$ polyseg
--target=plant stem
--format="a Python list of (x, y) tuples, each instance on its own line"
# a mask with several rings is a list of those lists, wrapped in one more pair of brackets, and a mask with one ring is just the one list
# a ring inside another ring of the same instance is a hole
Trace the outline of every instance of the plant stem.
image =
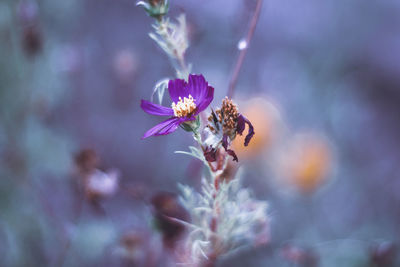
[[(206, 148), (204, 147), (202, 142), (200, 133), (196, 132), (194, 132), (194, 136), (193, 134), (195, 140), (196, 140), (203, 152), (204, 153), (206, 152)], [(212, 175), (213, 176), (215, 177), (215, 173), (217, 170), (213, 167), (211, 163), (207, 161), (208, 165), (209, 168)]]
[(229, 85), (227, 93), (227, 97), (232, 98), (233, 97), (234, 91), (240, 71), (244, 61), (249, 45), (251, 41), (257, 24), (261, 9), (263, 0), (257, 0), (256, 7), (250, 25), (245, 42), (245, 46), (240, 52), (234, 68), (234, 69)]
[(179, 63), (181, 70), (181, 74), (183, 79), (187, 79), (187, 78), (189, 75), (189, 68), (186, 64), (186, 62), (184, 56), (179, 56), (177, 60)]

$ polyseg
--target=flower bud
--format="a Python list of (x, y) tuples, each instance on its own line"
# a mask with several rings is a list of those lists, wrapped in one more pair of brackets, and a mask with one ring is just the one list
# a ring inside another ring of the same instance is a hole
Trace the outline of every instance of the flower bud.
[(198, 117), (197, 115), (196, 120), (191, 121), (187, 121), (181, 124), (181, 128), (188, 132), (192, 132), (194, 133), (198, 132), (198, 131), (200, 127), (200, 123), (199, 116)]
[(148, 0), (144, 1), (139, 1), (136, 6), (143, 6), (143, 7), (149, 16), (153, 17), (159, 20), (165, 15), (168, 13), (169, 5), (169, 0)]

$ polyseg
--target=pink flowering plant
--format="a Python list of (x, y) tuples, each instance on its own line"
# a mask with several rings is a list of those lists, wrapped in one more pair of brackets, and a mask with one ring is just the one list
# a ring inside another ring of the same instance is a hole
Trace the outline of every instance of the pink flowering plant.
[[(255, 134), (255, 130), (251, 123), (244, 115), (240, 113), (236, 104), (228, 97), (223, 99), (221, 107), (214, 109), (208, 109), (214, 97), (214, 89), (201, 74), (190, 74), (190, 67), (185, 62), (185, 54), (188, 44), (185, 16), (181, 15), (178, 19), (178, 24), (172, 23), (165, 17), (167, 13), (164, 7), (169, 7), (168, 1), (161, 0), (157, 1), (142, 1), (137, 4), (143, 6), (148, 14), (156, 19), (154, 26), (155, 32), (150, 35), (170, 58), (177, 75), (177, 79), (164, 79), (156, 85), (153, 95), (158, 94), (158, 104), (151, 101), (141, 100), (141, 108), (149, 114), (168, 118), (145, 132), (142, 138), (171, 134), (179, 128), (191, 133), (197, 145), (189, 147), (189, 151), (176, 151), (196, 158), (203, 162), (207, 171), (202, 178), (202, 189), (198, 191), (187, 185), (178, 185), (181, 191), (180, 203), (187, 211), (189, 215), (185, 220), (168, 216), (168, 220), (186, 227), (186, 233), (180, 246), (176, 247), (175, 262), (187, 266), (213, 266), (217, 259), (238, 249), (248, 246), (263, 244), (269, 242), (269, 217), (267, 213), (267, 202), (254, 199), (250, 190), (241, 186), (241, 177), (242, 171), (234, 164), (240, 160), (230, 145), (237, 135), (243, 135), (247, 127), (247, 132), (244, 145), (247, 146)], [(168, 107), (161, 105), (165, 90), (168, 91), (172, 104)]]

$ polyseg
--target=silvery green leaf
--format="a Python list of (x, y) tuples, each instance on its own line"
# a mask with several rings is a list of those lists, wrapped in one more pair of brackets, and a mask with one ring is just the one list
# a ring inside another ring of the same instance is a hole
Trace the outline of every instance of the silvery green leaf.
[(192, 211), (197, 212), (203, 212), (210, 213), (214, 211), (210, 208), (208, 207), (207, 207), (197, 207)]
[(153, 27), (156, 33), (149, 33), (150, 37), (160, 46), (171, 59), (182, 59), (188, 47), (188, 40), (187, 33), (186, 20), (184, 15), (180, 15), (177, 19), (177, 23), (171, 22), (168, 18), (159, 23), (154, 24)]
[(195, 147), (191, 146), (189, 146), (190, 152), (184, 151), (175, 151), (174, 153), (180, 154), (184, 154), (189, 155), (196, 158), (202, 160), (200, 161), (206, 162), (206, 161), (202, 152), (200, 152), (200, 150)]
[[(222, 181), (218, 190), (214, 186), (215, 176), (208, 179), (203, 175), (202, 180), (201, 193), (197, 193), (195, 190), (188, 187), (181, 186), (182, 195), (186, 196), (185, 205), (191, 216), (191, 232), (188, 237), (187, 243), (192, 252), (192, 259), (194, 263), (199, 262), (206, 255), (210, 255), (212, 248), (206, 242), (212, 243), (212, 240), (219, 239), (219, 250), (221, 254), (229, 253), (238, 248), (243, 247), (250, 246), (257, 243), (261, 236), (266, 238), (264, 242), (268, 242), (270, 219), (267, 210), (268, 206), (265, 201), (259, 201), (253, 198), (252, 192), (248, 189), (241, 186), (240, 172), (236, 178), (227, 182)], [(216, 207), (218, 207), (218, 223), (216, 229), (211, 229), (210, 221), (216, 216)], [(201, 153), (197, 148), (191, 147), (189, 152), (185, 152), (193, 156)]]
[(195, 225), (184, 221), (173, 217), (168, 217), (169, 220), (174, 221), (181, 224), (193, 229), (196, 231), (200, 230), (203, 231), (201, 228)]
[(199, 254), (208, 259), (207, 255), (206, 254), (203, 249), (203, 247), (208, 245), (210, 243), (203, 241), (197, 240), (193, 242), (192, 247), (192, 253), (193, 255), (197, 255)]
[(146, 10), (151, 8), (150, 4), (148, 2), (142, 1), (140, 1), (136, 3), (136, 6), (143, 6)]
[(199, 157), (203, 157), (203, 153), (197, 148), (193, 146), (189, 146), (189, 147), (193, 154), (195, 154), (199, 156)]
[(155, 86), (153, 92), (151, 96), (151, 100), (153, 103), (153, 101), (154, 96), (157, 92), (158, 102), (161, 106), (163, 98), (163, 97), (165, 93), (166, 88), (168, 88), (169, 77), (164, 79), (159, 81)]
[(179, 154), (183, 154), (191, 156), (196, 158), (198, 157), (194, 155), (190, 152), (184, 151), (176, 151), (173, 153)]

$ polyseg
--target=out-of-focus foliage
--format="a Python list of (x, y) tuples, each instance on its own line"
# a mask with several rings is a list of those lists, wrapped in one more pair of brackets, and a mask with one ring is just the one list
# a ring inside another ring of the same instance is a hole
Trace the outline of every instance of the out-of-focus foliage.
[[(181, 202), (190, 212), (192, 221), (189, 223), (184, 223), (189, 229), (189, 236), (186, 246), (190, 246), (191, 256), (187, 259), (182, 259), (183, 262), (188, 261), (187, 265), (197, 265), (201, 262), (213, 256), (217, 257), (236, 250), (242, 247), (255, 246), (268, 243), (270, 236), (270, 223), (267, 214), (267, 202), (254, 200), (251, 193), (248, 188), (241, 188), (241, 183), (239, 176), (230, 181), (222, 181), (218, 189), (214, 186), (216, 182), (203, 177), (202, 180), (202, 193), (194, 192), (192, 188), (188, 186), (181, 186), (182, 195)], [(215, 224), (216, 229), (212, 229), (214, 224), (209, 223), (216, 219)]]

